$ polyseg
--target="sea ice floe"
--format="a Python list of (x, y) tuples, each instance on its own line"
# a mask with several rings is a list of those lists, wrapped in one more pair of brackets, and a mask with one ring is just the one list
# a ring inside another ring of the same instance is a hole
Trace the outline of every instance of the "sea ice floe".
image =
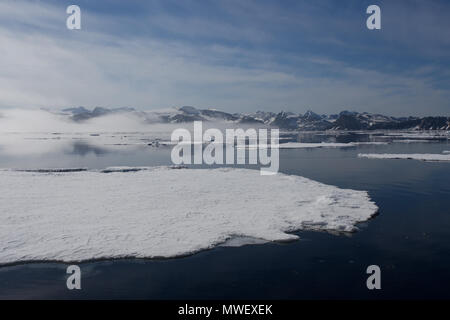
[(362, 158), (381, 159), (409, 159), (427, 161), (450, 161), (450, 154), (389, 154), (383, 153), (385, 154), (358, 154), (358, 157)]
[(428, 140), (432, 139), (441, 140), (445, 140), (450, 138), (449, 132), (445, 131), (439, 131), (429, 132), (425, 131), (413, 132), (399, 132), (393, 131), (395, 132), (384, 132), (383, 134), (386, 136), (396, 137), (408, 139), (421, 139)]
[(312, 143), (290, 142), (285, 143), (280, 143), (276, 145), (266, 144), (266, 143), (238, 145), (234, 146), (238, 149), (264, 149), (271, 148), (288, 149), (321, 148), (338, 148), (353, 147), (356, 145), (349, 143)]
[(401, 139), (399, 140), (394, 140), (391, 142), (398, 143), (428, 143), (437, 142), (436, 140), (432, 140), (418, 139)]
[[(286, 143), (281, 143), (278, 145), (279, 149), (300, 149), (323, 148), (346, 148), (355, 147), (361, 145), (383, 145), (390, 144), (387, 142), (356, 142), (342, 143), (328, 142), (314, 143), (292, 142), (288, 142)], [(269, 148), (272, 146), (269, 144), (258, 144), (260, 145), (255, 145), (237, 146), (237, 148), (246, 148), (250, 149), (263, 148)]]
[(386, 145), (390, 143), (386, 142), (378, 142), (370, 141), (368, 142), (359, 142), (337, 143), (331, 142), (313, 143), (291, 142), (280, 144), (279, 147), (281, 149), (314, 148), (344, 148), (355, 147), (361, 145)]
[(390, 143), (388, 142), (384, 142), (386, 141), (381, 142), (375, 141), (371, 141), (369, 142), (351, 142), (351, 144), (358, 145), (387, 145)]
[(356, 145), (352, 143), (324, 143), (326, 142), (318, 143), (312, 143), (292, 142), (287, 142), (289, 143), (284, 143), (279, 145), (280, 150), (281, 149), (287, 149), (308, 148), (340, 148), (353, 147)]
[(357, 223), (368, 219), (377, 212), (377, 207), (370, 199), (367, 192), (340, 188), (324, 184), (298, 176), (280, 174), (273, 176), (261, 176), (258, 170), (229, 168), (211, 169), (184, 169), (176, 170), (166, 167), (155, 167), (135, 170), (131, 168), (112, 168), (102, 171), (54, 172), (28, 172), (8, 170), (0, 170), (0, 264), (43, 260), (76, 261), (105, 258), (136, 257), (174, 257), (228, 243), (236, 244), (245, 239), (258, 239), (262, 241), (284, 241), (298, 238), (289, 232), (306, 229), (349, 232), (355, 230)]

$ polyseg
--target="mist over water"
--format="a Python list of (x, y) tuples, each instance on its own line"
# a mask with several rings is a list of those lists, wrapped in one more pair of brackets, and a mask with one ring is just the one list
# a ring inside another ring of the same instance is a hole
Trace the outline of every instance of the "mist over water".
[[(178, 112), (175, 108), (170, 109), (162, 109), (144, 113), (138, 112), (116, 112), (78, 121), (74, 121), (69, 114), (55, 111), (23, 109), (5, 109), (0, 111), (0, 151), (1, 155), (24, 156), (74, 152), (84, 146), (101, 149), (103, 153), (119, 146), (134, 145), (146, 145), (156, 140), (170, 141), (172, 132), (177, 129), (184, 128), (193, 133), (193, 122), (173, 123), (162, 123), (159, 114)], [(245, 124), (222, 121), (203, 121), (202, 125), (203, 131), (212, 128), (220, 129), (224, 133), (227, 128), (240, 128), (245, 129), (263, 127), (257, 124)]]
[(0, 132), (59, 132), (63, 133), (72, 132), (126, 132), (160, 130), (163, 126), (156, 124), (150, 126), (141, 119), (133, 114), (129, 113), (112, 114), (90, 119), (80, 122), (74, 122), (66, 115), (51, 112), (43, 110), (17, 109), (7, 109), (0, 112)]

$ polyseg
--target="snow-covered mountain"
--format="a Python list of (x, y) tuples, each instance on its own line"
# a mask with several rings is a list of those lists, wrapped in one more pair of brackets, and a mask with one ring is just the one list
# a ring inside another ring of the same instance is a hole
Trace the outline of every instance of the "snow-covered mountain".
[(259, 111), (252, 113), (229, 113), (214, 109), (200, 109), (190, 106), (151, 111), (139, 111), (130, 107), (112, 109), (96, 107), (91, 110), (84, 107), (79, 107), (63, 109), (60, 114), (69, 117), (72, 121), (80, 122), (99, 117), (116, 114), (129, 114), (138, 117), (147, 123), (182, 123), (196, 121), (220, 121), (224, 122), (266, 125), (288, 130), (364, 130), (387, 129), (444, 130), (450, 130), (450, 117), (407, 117), (399, 118), (365, 112), (343, 111), (338, 114), (326, 115), (320, 115), (310, 110), (303, 114), (281, 111), (279, 113)]

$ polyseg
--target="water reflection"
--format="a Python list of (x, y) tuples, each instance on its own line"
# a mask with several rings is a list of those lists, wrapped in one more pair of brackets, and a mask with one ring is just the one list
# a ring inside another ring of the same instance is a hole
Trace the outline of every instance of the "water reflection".
[(68, 150), (64, 153), (68, 154), (81, 156), (85, 156), (89, 154), (95, 154), (96, 156), (100, 156), (108, 154), (108, 153), (117, 152), (107, 148), (98, 146), (92, 145), (86, 142), (76, 141), (78, 142), (72, 142), (71, 145), (71, 150)]

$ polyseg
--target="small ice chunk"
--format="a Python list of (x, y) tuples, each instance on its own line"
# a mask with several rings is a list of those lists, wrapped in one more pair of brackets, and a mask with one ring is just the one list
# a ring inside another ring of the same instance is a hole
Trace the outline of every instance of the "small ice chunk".
[(450, 161), (450, 154), (389, 154), (383, 153), (385, 154), (358, 154), (358, 157), (362, 158), (381, 159), (409, 159), (427, 161)]

